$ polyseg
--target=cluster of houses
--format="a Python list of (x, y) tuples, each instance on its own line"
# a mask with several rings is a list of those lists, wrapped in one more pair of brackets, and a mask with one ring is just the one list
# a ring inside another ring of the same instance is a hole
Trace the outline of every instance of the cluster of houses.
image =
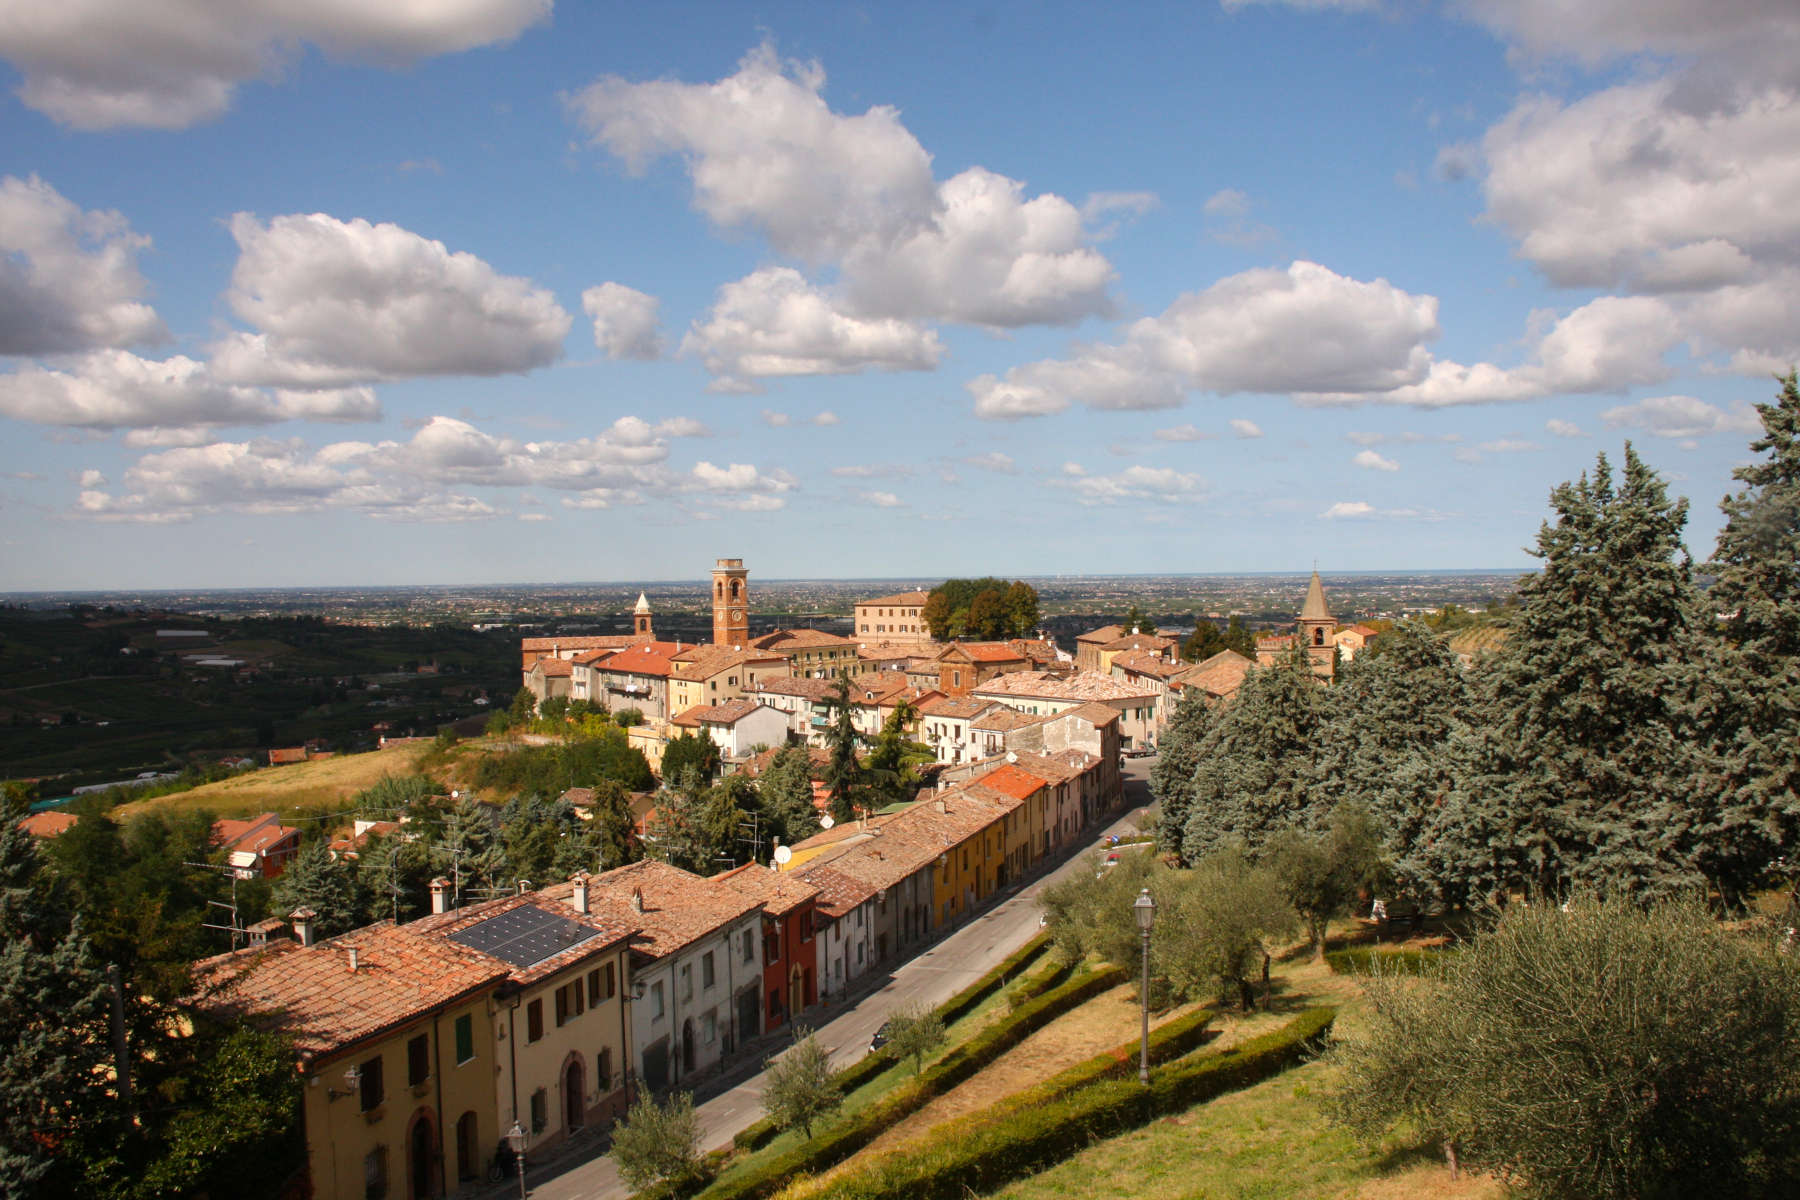
[(249, 946), (196, 964), (197, 1009), (217, 1020), (256, 1022), (291, 1036), (299, 1056), (311, 1191), (318, 1197), (447, 1195), (481, 1188), (500, 1140), (517, 1122), (535, 1151), (620, 1115), (638, 1088), (672, 1088), (739, 1056), (767, 1052), (755, 1043), (819, 1003), (837, 1000), (979, 911), (1001, 892), (1076, 847), (1081, 830), (1123, 801), (1117, 712), (1091, 702), (1020, 725), (1002, 735), (996, 756), (947, 770), (935, 792), (898, 812), (845, 823), (776, 853), (776, 864), (750, 864), (707, 878), (652, 860), (458, 907), (446, 880), (432, 882), (432, 913), (404, 924), (384, 922), (325, 940), (314, 936), (316, 915), (305, 909), (252, 927)]

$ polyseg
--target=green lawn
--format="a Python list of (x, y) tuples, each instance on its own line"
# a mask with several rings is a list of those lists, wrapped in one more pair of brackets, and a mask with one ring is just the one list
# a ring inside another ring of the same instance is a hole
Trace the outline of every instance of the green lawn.
[(1418, 1151), (1387, 1155), (1361, 1145), (1346, 1132), (1327, 1123), (1317, 1100), (1327, 1068), (1316, 1061), (1243, 1091), (1231, 1094), (1124, 1136), (1098, 1143), (1076, 1157), (993, 1194), (996, 1200), (1095, 1200), (1099, 1197), (1131, 1197), (1135, 1200), (1320, 1200), (1355, 1197), (1377, 1200), (1422, 1200), (1441, 1197), (1457, 1200), (1497, 1200), (1503, 1193), (1490, 1180), (1452, 1180), (1442, 1164)]

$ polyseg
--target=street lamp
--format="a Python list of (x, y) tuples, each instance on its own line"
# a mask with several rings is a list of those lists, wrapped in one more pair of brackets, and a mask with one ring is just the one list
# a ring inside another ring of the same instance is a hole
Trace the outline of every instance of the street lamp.
[(1142, 957), (1142, 975), (1141, 992), (1142, 1014), (1140, 1062), (1140, 1082), (1147, 1087), (1150, 1081), (1148, 1048), (1149, 1030), (1150, 942), (1156, 907), (1147, 887), (1143, 888), (1133, 904), (1135, 918), (1141, 935)]
[(525, 1153), (528, 1135), (520, 1122), (516, 1118), (513, 1126), (505, 1135), (508, 1143), (513, 1152), (517, 1166), (519, 1183), (519, 1193), (522, 1200), (526, 1200)]

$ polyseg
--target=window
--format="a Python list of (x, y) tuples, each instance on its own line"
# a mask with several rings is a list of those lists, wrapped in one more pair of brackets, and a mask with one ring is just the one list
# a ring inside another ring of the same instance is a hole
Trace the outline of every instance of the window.
[(684, 1001), (691, 1000), (693, 995), (692, 974), (692, 964), (684, 964), (680, 970), (681, 997)]
[(454, 1024), (455, 1046), (456, 1060), (459, 1065), (470, 1061), (474, 1056), (472, 1024), (472, 1015), (466, 1014), (457, 1018)]
[(599, 1090), (604, 1093), (612, 1090), (613, 1085), (612, 1074), (612, 1058), (610, 1048), (600, 1050), (596, 1058), (596, 1077)]
[(572, 1008), (568, 996), (569, 989), (565, 986), (556, 988), (554, 995), (555, 1021), (556, 1026), (560, 1028), (573, 1016)]
[(360, 1104), (362, 1111), (367, 1112), (379, 1107), (385, 1099), (383, 1075), (383, 1060), (379, 1055), (363, 1062), (360, 1066)]
[(753, 963), (754, 947), (752, 930), (742, 930), (741, 941), (741, 950), (742, 960), (746, 963)]
[(430, 1054), (429, 1035), (422, 1034), (409, 1040), (408, 1045), (408, 1085), (415, 1086), (427, 1081), (430, 1075)]
[(547, 1127), (547, 1090), (541, 1087), (532, 1093), (530, 1100), (531, 1126), (533, 1133), (540, 1133)]
[(701, 963), (702, 969), (702, 988), (709, 989), (716, 985), (716, 972), (714, 956), (713, 952), (709, 951), (702, 955)]
[(660, 1019), (665, 1015), (665, 1005), (664, 984), (659, 981), (652, 985), (650, 992), (650, 998), (652, 1011), (651, 1016), (653, 1020)]
[(710, 1045), (717, 1039), (717, 1018), (713, 1012), (709, 1012), (703, 1017), (702, 1028), (702, 1035), (704, 1043)]
[(364, 1192), (365, 1200), (383, 1200), (388, 1194), (387, 1153), (385, 1146), (378, 1146), (367, 1154), (364, 1159)]
[(814, 937), (815, 929), (814, 921), (815, 913), (807, 912), (801, 918), (801, 936), (803, 942), (812, 941)]
[(527, 1007), (528, 1043), (533, 1043), (541, 1039), (544, 1033), (542, 998), (530, 1001)]
[(858, 943), (856, 947), (856, 962), (859, 967), (863, 964), (865, 947), (862, 943)]

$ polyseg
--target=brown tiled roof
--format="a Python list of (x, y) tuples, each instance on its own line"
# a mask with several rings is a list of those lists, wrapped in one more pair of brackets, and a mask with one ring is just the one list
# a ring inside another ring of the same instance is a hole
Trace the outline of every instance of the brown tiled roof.
[(1114, 624), (1101, 627), (1078, 636), (1076, 640), (1080, 643), (1096, 643), (1103, 644), (1117, 639), (1125, 633), (1123, 626)]
[(222, 819), (213, 824), (212, 839), (214, 844), (228, 850), (238, 850), (255, 853), (286, 839), (300, 837), (300, 829), (280, 825), (277, 815), (271, 812), (246, 820)]
[(1003, 733), (1044, 723), (1054, 718), (1050, 715), (1030, 714), (996, 705), (995, 710), (977, 718), (971, 722), (971, 729)]
[(950, 719), (966, 719), (978, 716), (992, 706), (992, 702), (969, 697), (939, 697), (921, 702), (919, 709), (922, 716)]
[(1118, 721), (1120, 715), (1118, 711), (1106, 705), (1090, 702), (1066, 711), (1057, 716), (1074, 716), (1079, 717), (1098, 727)]
[[(589, 883), (592, 906), (615, 918), (637, 926), (642, 938), (633, 948), (650, 957), (663, 957), (758, 909), (759, 903), (729, 887), (660, 862), (647, 860), (593, 876)], [(643, 912), (634, 911), (631, 903), (634, 890), (642, 890)], [(572, 886), (565, 883), (546, 890), (566, 894)]]
[(1017, 763), (1007, 762), (995, 769), (977, 777), (972, 782), (1017, 800), (1026, 800), (1047, 786), (1051, 781), (1031, 773)]
[(915, 641), (896, 643), (883, 641), (862, 643), (858, 645), (858, 657), (862, 660), (887, 662), (912, 659), (919, 656), (921, 644)]
[(1057, 649), (1051, 642), (1032, 639), (1010, 639), (1007, 644), (1018, 652), (1020, 656), (1036, 663), (1054, 663), (1062, 660)]
[(648, 642), (611, 653), (598, 662), (600, 671), (667, 677), (671, 670), (671, 659), (684, 650), (683, 644), (675, 642)]
[(1112, 661), (1112, 668), (1164, 680), (1186, 669), (1187, 664), (1171, 662), (1161, 653), (1155, 650), (1146, 649), (1126, 651), (1115, 656)]
[(897, 607), (923, 606), (929, 598), (930, 592), (922, 590), (889, 595), (855, 602), (856, 607), (878, 606)]
[(890, 672), (885, 675), (859, 680), (852, 684), (852, 696), (857, 702), (865, 704), (882, 704), (894, 696), (912, 689), (902, 672)]
[[(756, 778), (767, 768), (774, 758), (784, 747), (772, 747), (754, 756), (743, 765), (740, 772), (751, 778)], [(827, 749), (816, 747), (809, 747), (807, 751), (811, 773), (815, 776), (822, 772), (829, 761), (830, 753)]]
[(518, 908), (529, 906), (583, 926), (599, 935), (571, 946), (537, 962), (518, 968), (483, 953), (508, 971), (511, 984), (525, 986), (556, 974), (573, 964), (613, 948), (634, 935), (636, 927), (619, 912), (591, 904), (589, 914), (579, 913), (572, 904), (572, 883), (563, 883), (520, 895), (505, 896), (447, 912), (420, 918), (403, 927), (425, 937), (449, 940), (451, 936)]
[(1083, 769), (1058, 758), (1015, 751), (1014, 757), (1021, 768), (1053, 784), (1067, 783), (1083, 774)]
[(836, 694), (836, 681), (816, 679), (789, 675), (773, 677), (760, 680), (751, 689), (757, 692), (801, 697), (814, 701), (823, 702)]
[(552, 657), (545, 657), (535, 661), (530, 670), (546, 677), (552, 677), (571, 676), (573, 672), (573, 661)]
[(818, 898), (820, 890), (800, 877), (771, 870), (754, 862), (716, 875), (712, 880), (759, 902), (770, 917), (785, 915)]
[(977, 686), (972, 693), (981, 696), (1073, 701), (1126, 700), (1143, 698), (1152, 695), (1140, 686), (1093, 672), (1078, 672), (1066, 675), (1056, 675), (1046, 672), (1028, 671), (1000, 675)]
[(953, 644), (939, 655), (940, 659), (948, 659), (959, 651), (974, 663), (997, 663), (1029, 661), (1026, 655), (1008, 643), (1004, 642), (959, 642)]
[(1106, 652), (1167, 649), (1178, 644), (1178, 639), (1152, 634), (1139, 633), (1120, 637), (1099, 647)]
[[(193, 966), (197, 1008), (224, 1019), (253, 1017), (257, 1023), (289, 1036), (305, 1062), (354, 1045), (507, 979), (507, 965), (463, 946), (383, 922), (305, 948), (289, 938), (199, 961)], [(350, 969), (348, 948), (357, 947), (358, 968)]]
[(755, 649), (773, 651), (785, 651), (807, 649), (842, 648), (849, 649), (856, 645), (855, 639), (812, 629), (796, 629), (792, 630), (778, 630), (750, 640), (749, 646)]
[(1173, 682), (1182, 688), (1197, 687), (1213, 696), (1231, 695), (1240, 686), (1245, 675), (1254, 665), (1250, 659), (1234, 651), (1226, 650), (1214, 655), (1176, 676)]
[(267, 751), (269, 765), (281, 765), (306, 761), (309, 753), (305, 747), (293, 747), (291, 748), (273, 748)]
[(784, 656), (757, 650), (735, 649), (727, 646), (699, 645), (680, 652), (671, 659), (673, 675), (689, 680), (703, 680), (730, 668), (748, 663), (775, 663), (784, 661)]
[(688, 727), (697, 727), (701, 725), (732, 725), (764, 706), (745, 697), (714, 705), (701, 705), (690, 708), (673, 718), (671, 723)]
[(29, 814), (18, 822), (18, 827), (29, 835), (41, 838), (53, 838), (65, 832), (78, 823), (78, 817), (74, 814), (59, 811), (47, 810)]
[(875, 894), (876, 889), (853, 877), (845, 874), (828, 865), (815, 866), (808, 864), (797, 873), (801, 879), (815, 888), (818, 894), (817, 910), (827, 917), (837, 918), (852, 910)]
[(572, 650), (579, 651), (599, 649), (617, 649), (630, 645), (638, 639), (633, 635), (599, 635), (593, 636), (530, 637), (521, 640), (521, 652), (541, 651), (546, 653)]
[(1354, 632), (1359, 634), (1366, 638), (1379, 636), (1379, 631), (1365, 624), (1359, 623), (1349, 626), (1347, 630), (1340, 630), (1340, 632)]

